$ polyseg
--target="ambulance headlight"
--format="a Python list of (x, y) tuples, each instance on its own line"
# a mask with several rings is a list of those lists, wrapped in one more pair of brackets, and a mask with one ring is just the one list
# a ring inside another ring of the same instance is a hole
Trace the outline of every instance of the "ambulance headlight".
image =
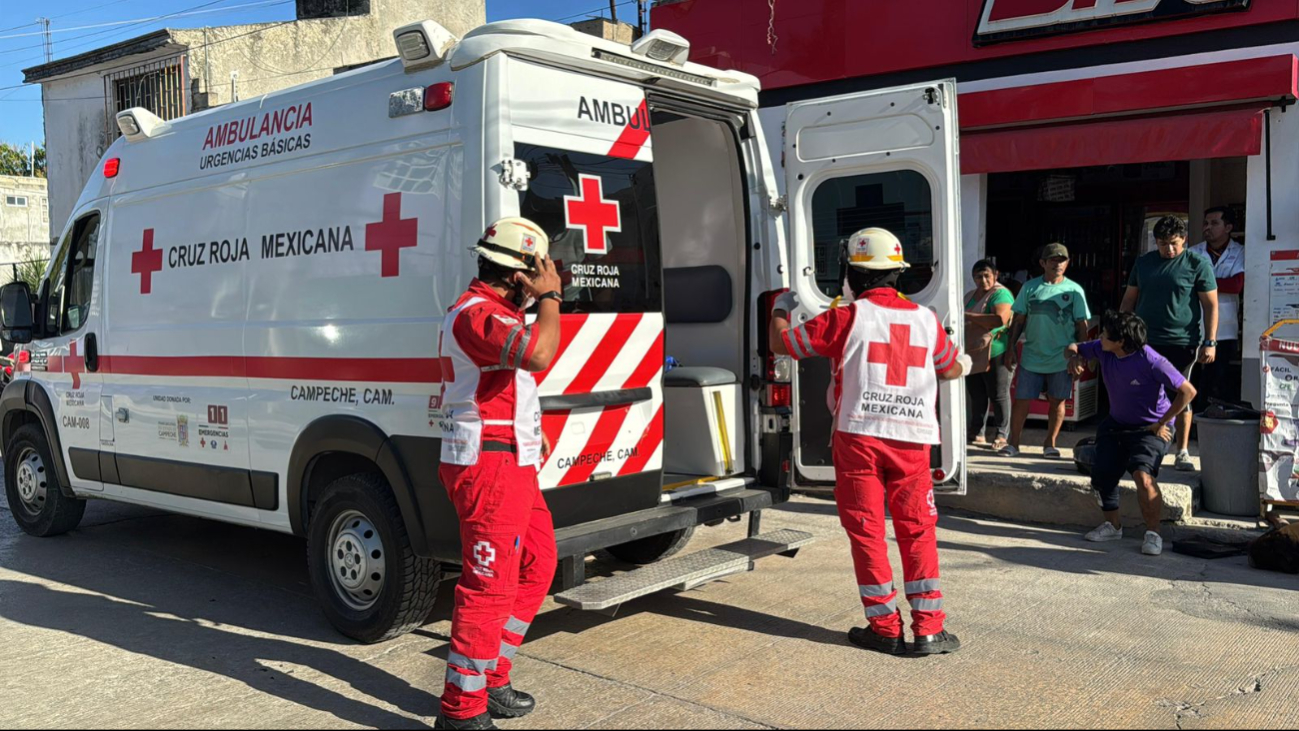
[(432, 52), (422, 32), (416, 31), (411, 31), (398, 36), (397, 43), (400, 55), (404, 61), (419, 61), (428, 57)]
[(676, 33), (662, 29), (658, 29), (651, 32), (632, 44), (631, 49), (634, 54), (644, 56), (659, 62), (681, 65), (688, 61), (690, 47), (689, 42)]

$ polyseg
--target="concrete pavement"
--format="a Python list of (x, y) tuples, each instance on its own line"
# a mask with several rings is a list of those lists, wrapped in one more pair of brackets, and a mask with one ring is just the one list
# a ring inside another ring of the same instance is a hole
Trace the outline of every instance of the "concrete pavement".
[[(1299, 724), (1299, 578), (1250, 570), (1242, 557), (1207, 561), (1173, 554), (1141, 556), (1137, 531), (1118, 544), (1086, 545), (1075, 531), (945, 514), (939, 527), (950, 625), (966, 644), (962, 653), (945, 658), (901, 659), (869, 654), (846, 643), (845, 631), (863, 622), (844, 538), (831, 503), (803, 497), (766, 515), (764, 529), (791, 527), (814, 532), (820, 539), (794, 559), (764, 558), (756, 570), (682, 594), (663, 593), (625, 605), (613, 618), (546, 605), (516, 665), (516, 685), (539, 695), (541, 710), (504, 728), (1005, 727), (1293, 727)], [(434, 722), (449, 630), (449, 584), (425, 628), (381, 646), (359, 646), (332, 631), (314, 604), (298, 539), (129, 507), (92, 503), (80, 531), (43, 541), (20, 534), (5, 509), (0, 510), (0, 719), (4, 727), (423, 727)], [(742, 523), (699, 531), (691, 550), (742, 538)], [(592, 574), (616, 569), (593, 564)]]

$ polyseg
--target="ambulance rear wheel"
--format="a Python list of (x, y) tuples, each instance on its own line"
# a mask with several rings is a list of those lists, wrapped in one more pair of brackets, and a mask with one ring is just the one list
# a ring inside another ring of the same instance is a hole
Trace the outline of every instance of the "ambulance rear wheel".
[(648, 565), (678, 554), (688, 543), (694, 534), (696, 527), (692, 526), (681, 530), (639, 539), (605, 549), (609, 554), (620, 561), (635, 565)]
[(35, 424), (26, 424), (16, 431), (4, 451), (4, 475), (8, 504), (16, 522), (23, 531), (36, 537), (51, 537), (69, 532), (79, 525), (86, 507), (84, 500), (67, 497), (61, 490), (43, 430)]
[(398, 637), (421, 625), (432, 609), (442, 575), (439, 562), (414, 555), (397, 503), (386, 481), (378, 474), (353, 474), (330, 483), (316, 501), (308, 529), (308, 562), (313, 587), (328, 620), (343, 634), (365, 644), (381, 642)]

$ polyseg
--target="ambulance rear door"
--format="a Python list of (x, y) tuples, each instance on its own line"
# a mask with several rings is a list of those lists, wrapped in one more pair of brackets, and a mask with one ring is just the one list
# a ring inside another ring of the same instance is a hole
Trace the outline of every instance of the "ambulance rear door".
[(505, 76), (502, 116), (510, 133), (505, 174), (510, 182), (504, 213), (524, 216), (540, 225), (551, 238), (550, 252), (564, 281), (560, 347), (549, 369), (537, 375), (543, 411), (542, 427), (554, 448), (538, 476), (558, 527), (655, 507), (660, 501), (662, 476), (664, 331), (661, 259), (649, 111), (643, 87), (511, 58)]
[[(787, 107), (784, 150), (790, 238), (790, 285), (802, 300), (794, 323), (804, 322), (831, 307), (843, 291), (842, 245), (854, 231), (871, 226), (885, 227), (900, 237), (910, 266), (899, 287), (909, 299), (936, 312), (948, 332), (959, 339), (962, 322), (957, 125), (955, 81), (942, 81), (793, 103)], [(798, 485), (830, 484), (835, 478), (829, 449), (833, 428), (830, 361), (816, 358), (799, 362), (794, 377), (794, 459)], [(933, 453), (934, 482), (938, 490), (962, 495), (965, 490), (964, 393), (962, 380), (940, 382), (939, 411), (943, 442)]]

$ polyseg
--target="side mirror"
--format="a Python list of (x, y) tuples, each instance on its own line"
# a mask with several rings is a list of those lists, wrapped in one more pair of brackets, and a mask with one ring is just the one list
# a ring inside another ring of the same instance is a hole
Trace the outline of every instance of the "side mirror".
[(21, 282), (15, 282), (0, 287), (0, 339), (17, 344), (24, 344), (33, 341), (34, 330), (30, 290), (28, 284)]

